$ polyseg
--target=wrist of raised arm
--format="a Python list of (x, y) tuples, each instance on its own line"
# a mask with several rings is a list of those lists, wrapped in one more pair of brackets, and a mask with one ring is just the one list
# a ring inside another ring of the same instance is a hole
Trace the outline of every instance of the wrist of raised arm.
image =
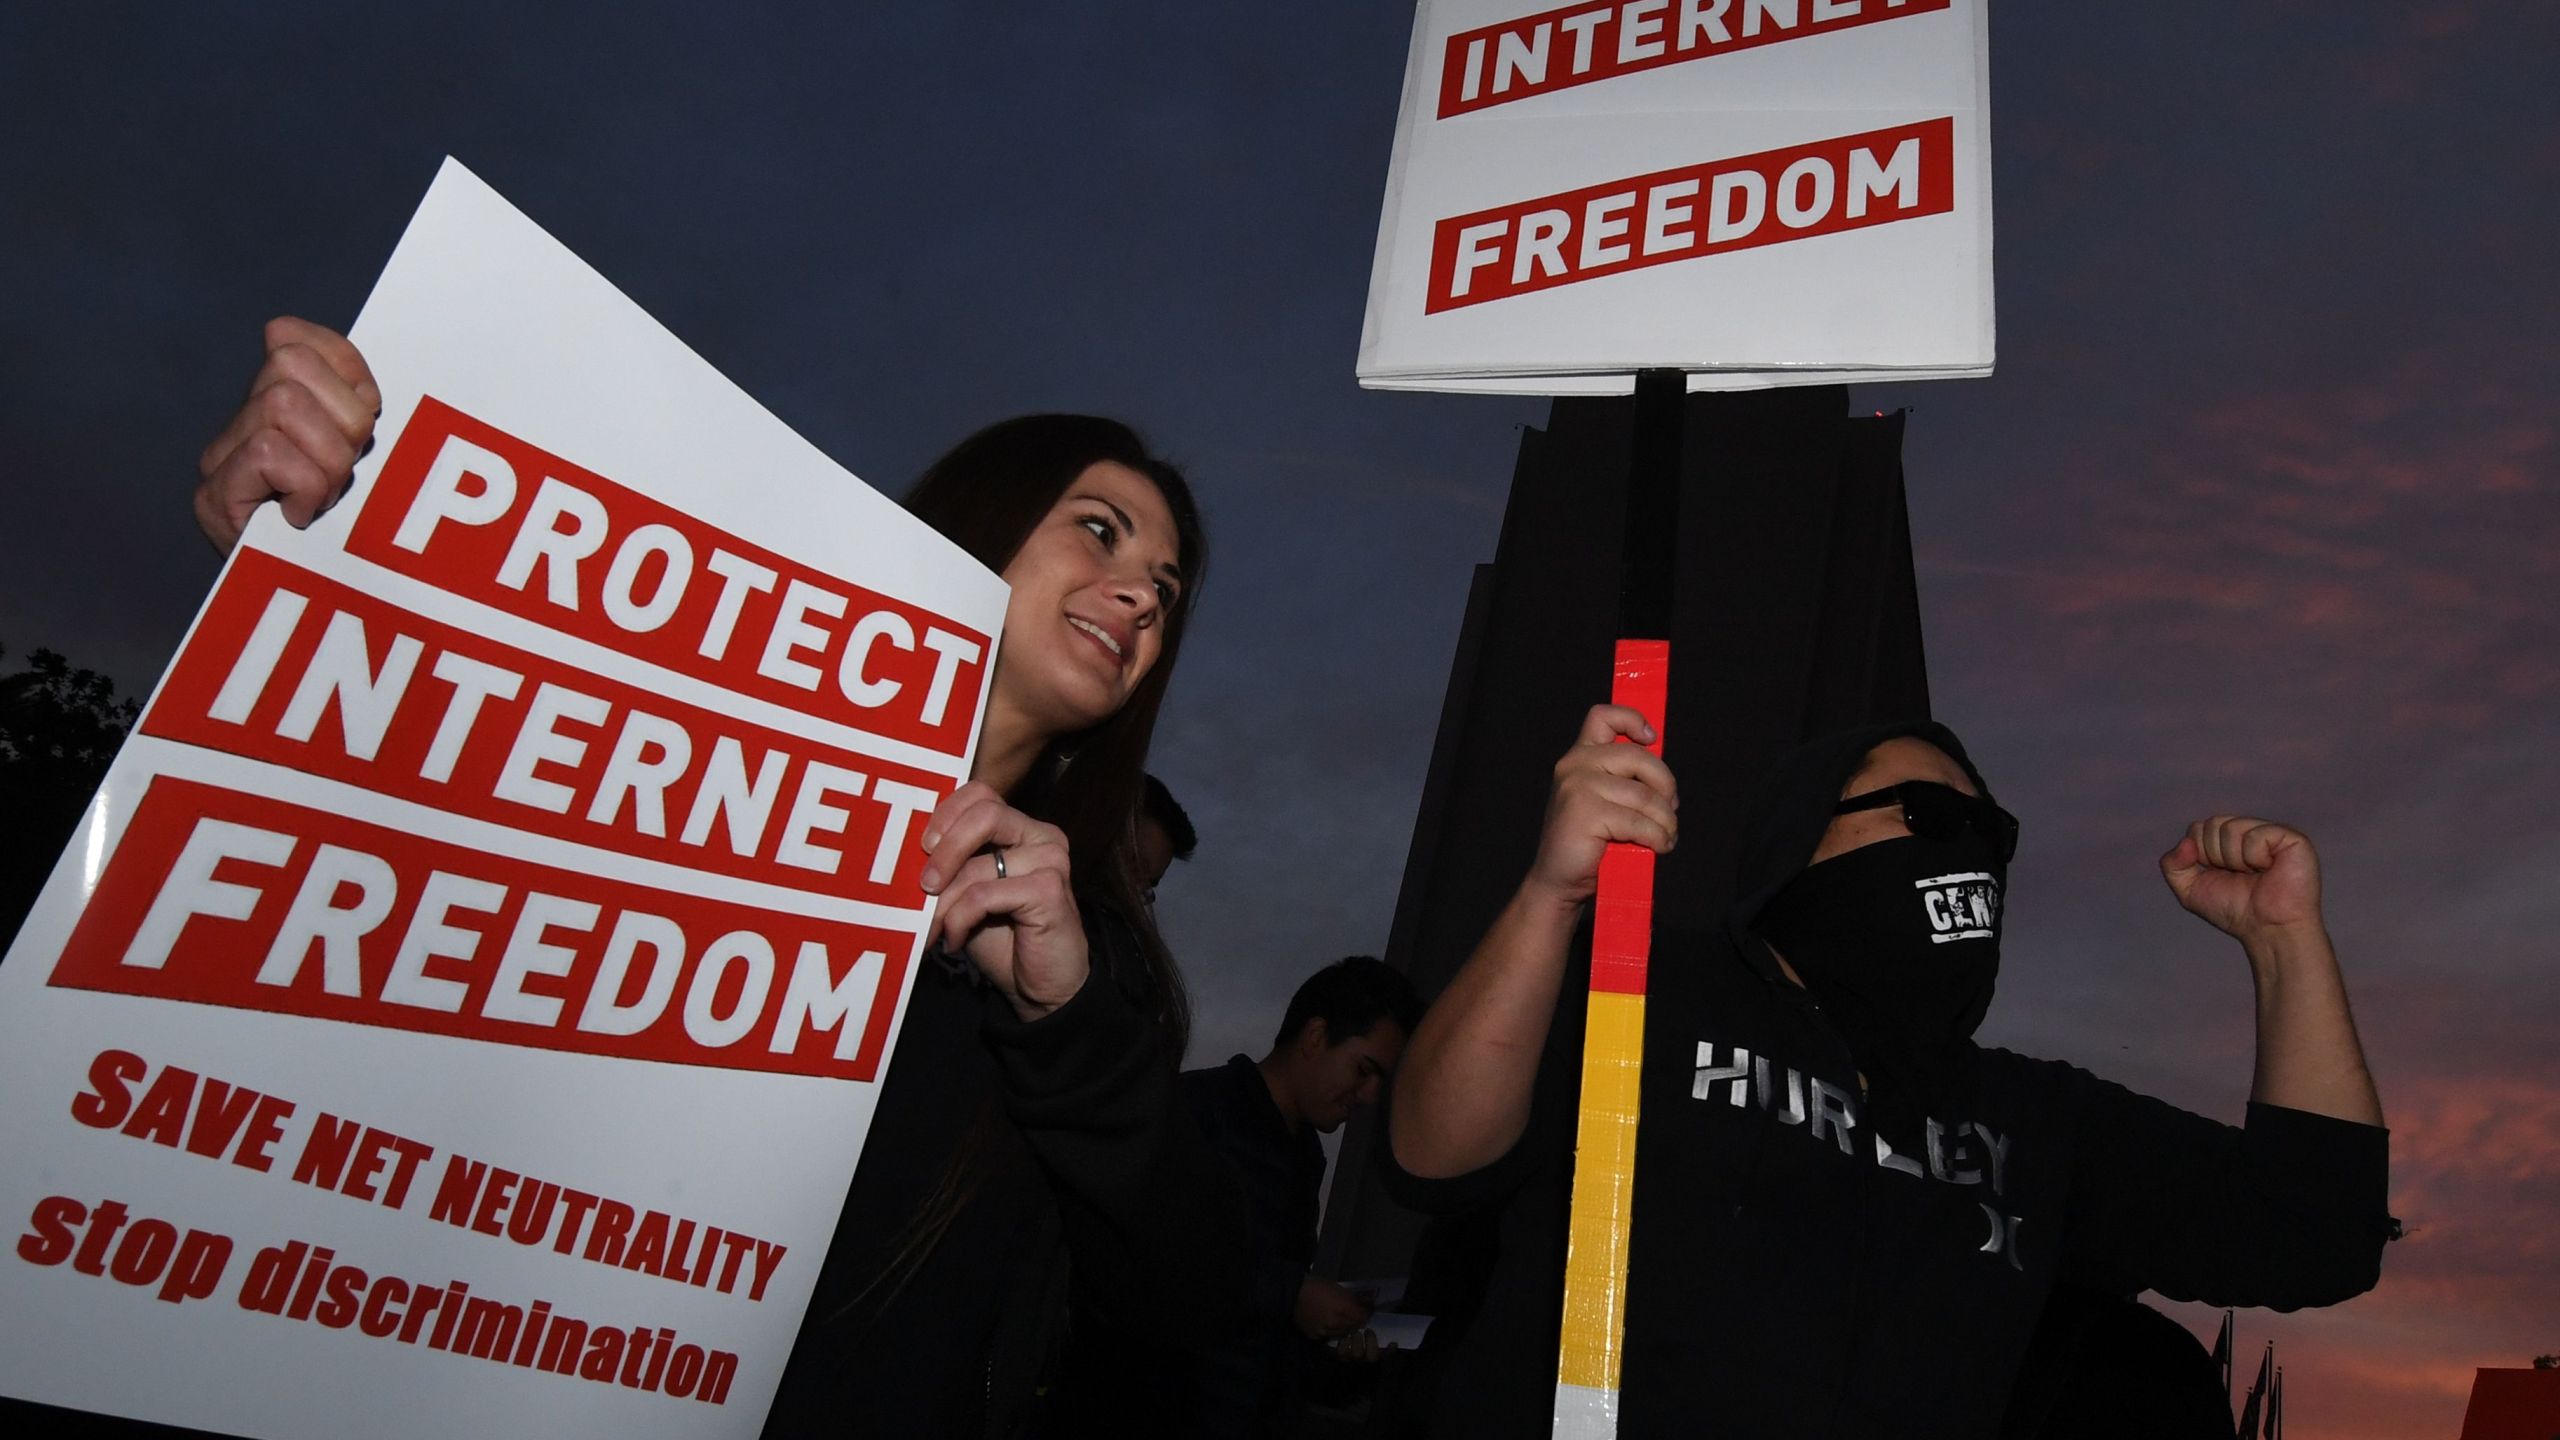
[(2276, 983), (2298, 978), (2333, 979), (2337, 974), (2337, 960), (2334, 946), (2322, 922), (2316, 919), (2295, 925), (2266, 927), (2241, 938), (2243, 950), (2262, 989)]

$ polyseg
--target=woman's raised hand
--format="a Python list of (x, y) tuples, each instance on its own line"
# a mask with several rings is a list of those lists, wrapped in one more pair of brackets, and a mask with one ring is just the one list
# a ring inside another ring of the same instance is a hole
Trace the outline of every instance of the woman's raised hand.
[(942, 897), (935, 938), (943, 951), (965, 955), (1026, 1021), (1041, 1018), (1074, 996), (1090, 972), (1087, 942), (1072, 888), (1068, 843), (1063, 832), (1010, 807), (990, 786), (972, 781), (950, 795), (930, 818), (922, 840), (929, 856), (921, 878), (924, 890)]
[(1665, 854), (1677, 840), (1677, 790), (1669, 767), (1643, 746), (1653, 743), (1656, 733), (1641, 714), (1625, 707), (1601, 704), (1590, 709), (1574, 744), (1556, 764), (1538, 851), (1522, 890), (1576, 907), (1595, 893), (1602, 854), (1610, 842), (1636, 843)]
[(227, 553), (236, 543), (258, 505), (274, 498), (295, 527), (307, 526), (339, 498), (370, 439), (382, 406), (381, 394), (363, 357), (342, 334), (296, 317), (278, 317), (264, 327), (266, 357), (242, 406), (202, 453), (194, 503), (198, 523), (217, 548)]

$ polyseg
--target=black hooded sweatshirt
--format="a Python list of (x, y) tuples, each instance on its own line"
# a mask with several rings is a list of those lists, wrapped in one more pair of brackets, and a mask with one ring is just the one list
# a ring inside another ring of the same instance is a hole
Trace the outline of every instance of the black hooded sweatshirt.
[[(1748, 1437), (1990, 1436), (1999, 1432), (2021, 1356), (2056, 1279), (2067, 1277), (2110, 1291), (2287, 1309), (2338, 1302), (2372, 1287), (2391, 1225), (2386, 1209), (2387, 1132), (2326, 1117), (2252, 1103), (2243, 1129), (2213, 1122), (2052, 1061), (1966, 1045), (1936, 1112), (1881, 1131), (1858, 1082), (1860, 1067), (1811, 994), (1786, 980), (1748, 922), (1811, 856), (1843, 785), (1877, 743), (1915, 734), (1973, 768), (1953, 734), (1926, 723), (1861, 730), (1813, 743), (1782, 761), (1748, 819), (1735, 902), (1721, 932), (1656, 934), (1650, 977), (1618, 1434), (1633, 1440), (1702, 1434)], [(1500, 1239), (1484, 1306), (1440, 1391), (1433, 1436), (1547, 1436), (1551, 1414), (1589, 951), (1576, 940), (1525, 1133), (1509, 1154), (1470, 1175), (1424, 1181), (1382, 1163), (1396, 1198), (1428, 1214), (1497, 1209)]]

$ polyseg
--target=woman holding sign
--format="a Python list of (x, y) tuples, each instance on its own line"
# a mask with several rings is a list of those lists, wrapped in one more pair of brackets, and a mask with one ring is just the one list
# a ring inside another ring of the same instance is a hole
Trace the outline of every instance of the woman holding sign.
[[(1241, 1284), (1242, 1196), (1193, 1129), (1174, 1087), (1190, 1019), (1183, 984), (1145, 904), (1133, 833), (1146, 753), (1203, 566), (1204, 536), (1185, 480), (1122, 424), (1059, 414), (1008, 420), (971, 436), (927, 471), (907, 506), (1005, 579), (1012, 591), (973, 775), (926, 824), (923, 888), (940, 896), (935, 965), (920, 976), (869, 1140), (768, 1425), (768, 1434), (841, 1434), (857, 1420), (878, 1433), (1006, 1435), (1038, 1422), (1049, 1433), (1144, 1429), (1143, 1415), (1103, 1415), (1106, 1398), (1159, 1394), (1173, 1382), (1155, 1346), (1130, 1347), (1127, 1336), (1216, 1320)], [(370, 442), (381, 396), (361, 355), (341, 334), (296, 319), (267, 326), (267, 358), (244, 405), (203, 454), (195, 513), (210, 539), (227, 550), (263, 502), (304, 526), (336, 500)]]

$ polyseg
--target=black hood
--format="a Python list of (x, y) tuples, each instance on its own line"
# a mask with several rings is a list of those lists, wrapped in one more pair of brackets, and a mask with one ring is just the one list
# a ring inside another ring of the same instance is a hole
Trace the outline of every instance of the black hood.
[(1875, 747), (1894, 738), (1915, 737), (1934, 745), (1956, 760), (1985, 799), (1992, 793), (1955, 733), (1936, 721), (1914, 720), (1842, 731), (1810, 741), (1781, 758), (1759, 782), (1746, 809), (1734, 891), (1737, 898), (1726, 914), (1726, 931), (1745, 961), (1774, 979), (1777, 973), (1767, 947), (1753, 938), (1752, 924), (1769, 900), (1804, 868), (1829, 824), (1843, 787)]

